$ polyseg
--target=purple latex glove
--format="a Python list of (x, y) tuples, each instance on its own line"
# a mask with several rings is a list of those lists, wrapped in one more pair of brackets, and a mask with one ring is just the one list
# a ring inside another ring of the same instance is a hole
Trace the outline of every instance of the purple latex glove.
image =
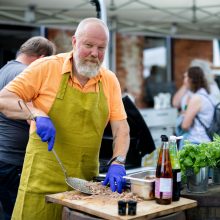
[(122, 189), (125, 187), (126, 181), (123, 177), (124, 176), (126, 176), (126, 171), (124, 166), (119, 164), (112, 164), (109, 168), (105, 179), (102, 184), (104, 185), (108, 185), (106, 184), (110, 183), (110, 187), (113, 192), (115, 192), (117, 187), (117, 192), (120, 193), (122, 193)]
[(36, 131), (37, 133), (40, 137), (43, 142), (48, 142), (48, 151), (51, 151), (53, 148), (55, 139), (56, 131), (54, 126), (50, 118), (48, 117), (44, 117), (38, 116), (40, 117), (36, 117), (35, 122), (36, 120), (36, 125), (37, 129)]

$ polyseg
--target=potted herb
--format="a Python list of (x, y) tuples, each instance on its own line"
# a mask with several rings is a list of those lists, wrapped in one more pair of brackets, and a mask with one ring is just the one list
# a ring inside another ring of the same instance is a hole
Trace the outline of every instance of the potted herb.
[(214, 135), (213, 141), (209, 143), (208, 144), (208, 149), (211, 159), (210, 167), (212, 168), (212, 180), (214, 184), (220, 184), (220, 136), (218, 135)]
[(196, 193), (200, 193), (205, 192), (207, 191), (208, 183), (208, 167), (213, 163), (211, 157), (210, 148), (208, 147), (208, 143), (202, 143), (198, 145), (194, 144), (191, 143), (186, 141), (183, 148), (179, 152), (179, 157), (182, 175), (182, 176), (186, 178), (187, 186), (188, 191)]
[(197, 174), (201, 168), (209, 166), (212, 162), (211, 157), (210, 151), (209, 153), (208, 143), (202, 143), (198, 145), (190, 143), (191, 142), (186, 141), (184, 145), (184, 148), (179, 151), (179, 157), (181, 169), (184, 175), (188, 169), (193, 170), (194, 173)]

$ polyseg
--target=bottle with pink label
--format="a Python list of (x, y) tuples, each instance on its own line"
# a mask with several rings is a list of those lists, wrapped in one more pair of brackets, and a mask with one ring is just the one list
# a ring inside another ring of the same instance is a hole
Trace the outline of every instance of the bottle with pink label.
[(158, 158), (158, 160), (156, 170), (155, 192), (155, 198), (157, 203), (160, 204), (170, 204), (172, 201), (172, 196), (173, 178), (172, 169), (169, 151), (169, 146), (168, 137), (165, 135), (161, 135), (161, 139), (162, 143)]

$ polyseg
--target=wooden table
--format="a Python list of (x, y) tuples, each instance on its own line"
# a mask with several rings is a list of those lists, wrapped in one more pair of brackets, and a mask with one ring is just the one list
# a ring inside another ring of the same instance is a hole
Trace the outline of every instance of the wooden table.
[[(118, 215), (118, 210), (117, 199), (113, 199), (103, 196), (96, 196), (94, 197), (90, 196), (86, 196), (82, 199), (78, 200), (67, 199), (68, 195), (69, 194), (73, 193), (72, 191), (70, 192), (61, 193), (49, 195), (46, 196), (46, 201), (54, 203), (64, 205), (62, 206), (67, 207), (95, 216), (105, 219), (114, 220), (121, 220), (119, 219), (125, 220), (134, 219), (138, 220), (145, 219), (145, 220), (150, 219), (161, 216), (166, 215), (184, 210), (192, 208), (197, 206), (197, 201), (185, 198), (180, 198), (180, 200), (176, 202), (173, 202), (169, 205), (160, 205), (155, 202), (155, 200), (142, 201), (137, 203), (137, 214), (134, 216), (128, 216), (130, 215), (122, 216)], [(74, 191), (74, 194), (81, 194)]]
[(181, 191), (181, 196), (187, 198), (192, 199), (197, 201), (197, 207), (186, 211), (187, 220), (193, 220), (210, 219), (214, 220), (220, 219), (220, 185), (215, 185), (210, 183), (208, 186), (208, 191), (205, 193), (194, 193), (190, 192), (190, 193), (186, 190), (186, 186), (185, 185), (184, 190)]

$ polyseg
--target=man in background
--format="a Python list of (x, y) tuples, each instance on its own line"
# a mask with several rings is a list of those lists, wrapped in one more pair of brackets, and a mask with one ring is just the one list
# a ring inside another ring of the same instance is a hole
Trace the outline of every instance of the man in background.
[[(27, 143), (29, 136), (29, 125), (26, 120), (14, 120), (7, 118), (4, 114), (0, 113), (0, 201), (2, 204), (4, 215), (5, 220), (10, 220), (17, 194), (23, 162)], [(15, 60), (10, 61), (4, 66), (0, 70), (0, 90), (12, 80), (26, 68), (30, 64), (34, 61), (40, 58), (47, 56), (53, 55), (55, 52), (55, 48), (54, 44), (47, 39), (41, 36), (37, 36), (31, 38), (22, 44), (18, 52)]]

